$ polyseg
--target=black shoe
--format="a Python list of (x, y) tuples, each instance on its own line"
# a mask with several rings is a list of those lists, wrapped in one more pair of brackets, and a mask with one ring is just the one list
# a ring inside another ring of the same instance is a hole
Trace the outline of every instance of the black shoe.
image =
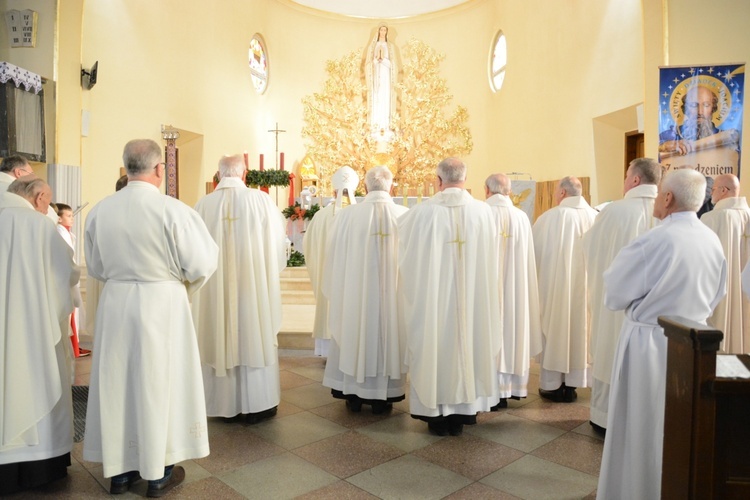
[(456, 423), (449, 423), (448, 429), (451, 436), (458, 436), (462, 435), (463, 432), (464, 424)]
[(358, 413), (361, 412), (362, 404), (362, 400), (358, 396), (354, 395), (348, 395), (346, 404), (352, 412)]
[(592, 421), (590, 421), (590, 424), (592, 428), (595, 432), (596, 433), (601, 436), (604, 437), (606, 436), (606, 428), (603, 427), (596, 424)]
[(542, 398), (555, 402), (563, 402), (564, 398), (565, 389), (565, 385), (563, 383), (558, 389), (554, 390), (549, 390), (539, 389), (539, 393)]
[(495, 412), (493, 411), (498, 411), (501, 409), (507, 408), (508, 406), (507, 398), (500, 398), (499, 403), (494, 406), (490, 407), (490, 411)]
[(563, 388), (563, 402), (569, 403), (573, 402), (577, 399), (577, 395), (576, 388), (574, 387), (569, 387), (564, 385)]
[(147, 497), (160, 497), (166, 495), (171, 490), (183, 482), (185, 478), (185, 469), (181, 466), (174, 466), (168, 479), (162, 482), (149, 481), (147, 492)]
[(239, 414), (232, 417), (222, 417), (222, 421), (225, 423), (233, 423), (237, 422), (242, 418), (242, 414)]
[(376, 415), (382, 414), (392, 409), (392, 404), (386, 401), (380, 400), (372, 400), (372, 413)]
[(256, 413), (250, 413), (245, 416), (245, 422), (250, 425), (256, 424), (273, 417), (277, 414), (277, 407), (275, 407)]
[(438, 436), (447, 436), (449, 432), (448, 422), (444, 421), (438, 421), (428, 422), (428, 428), (429, 432)]
[(129, 472), (126, 481), (116, 481), (112, 480), (110, 487), (110, 494), (114, 495), (117, 494), (121, 494), (127, 492), (132, 485), (136, 482), (142, 478), (137, 470)]

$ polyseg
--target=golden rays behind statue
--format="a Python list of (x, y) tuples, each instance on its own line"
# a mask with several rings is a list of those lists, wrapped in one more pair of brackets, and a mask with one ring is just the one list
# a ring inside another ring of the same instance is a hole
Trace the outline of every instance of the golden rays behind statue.
[(395, 178), (397, 178), (398, 168), (393, 157), (386, 153), (375, 153), (371, 158), (370, 164), (368, 169), (377, 166), (386, 166), (391, 172)]

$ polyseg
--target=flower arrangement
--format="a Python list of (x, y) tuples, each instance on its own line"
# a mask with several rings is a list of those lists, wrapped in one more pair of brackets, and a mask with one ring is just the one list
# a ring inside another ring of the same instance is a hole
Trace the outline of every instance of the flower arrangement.
[(305, 259), (303, 254), (295, 250), (290, 253), (287, 263), (287, 267), (300, 267), (305, 265)]
[(289, 172), (282, 170), (248, 170), (246, 177), (246, 185), (266, 187), (272, 186), (283, 187), (289, 186), (290, 183)]
[(314, 204), (308, 209), (303, 209), (299, 203), (300, 202), (295, 202), (294, 205), (288, 207), (281, 212), (286, 218), (294, 221), (299, 219), (306, 220), (311, 220), (315, 214), (320, 208), (318, 204)]

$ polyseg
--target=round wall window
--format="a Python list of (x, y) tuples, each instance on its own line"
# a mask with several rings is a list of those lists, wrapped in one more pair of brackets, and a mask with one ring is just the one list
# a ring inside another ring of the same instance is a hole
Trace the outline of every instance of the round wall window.
[(501, 29), (495, 37), (493, 42), (489, 67), (490, 85), (494, 93), (495, 92), (499, 91), (503, 83), (506, 71), (507, 55), (507, 51), (506, 38)]
[(249, 54), (249, 66), (254, 87), (258, 93), (262, 94), (266, 90), (268, 83), (268, 61), (266, 47), (261, 35), (255, 34), (250, 41)]

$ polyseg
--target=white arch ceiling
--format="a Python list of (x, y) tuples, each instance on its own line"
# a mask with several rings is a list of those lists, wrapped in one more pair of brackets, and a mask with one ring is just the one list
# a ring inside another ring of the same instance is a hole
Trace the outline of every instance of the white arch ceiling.
[(438, 11), (464, 3), (471, 0), (291, 0), (296, 3), (319, 10), (355, 17), (376, 18), (400, 18), (416, 16)]

